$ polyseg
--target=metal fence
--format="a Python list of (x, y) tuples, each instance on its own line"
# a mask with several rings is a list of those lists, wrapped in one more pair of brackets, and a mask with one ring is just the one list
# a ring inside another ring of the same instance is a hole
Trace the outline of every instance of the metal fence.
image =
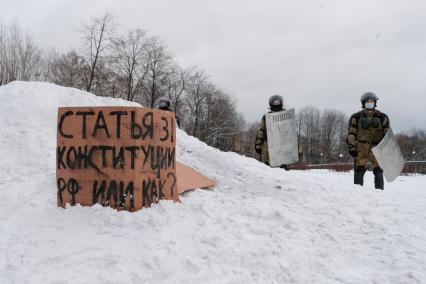
[[(326, 169), (338, 171), (349, 171), (353, 169), (355, 163), (338, 163), (316, 164), (309, 164), (297, 163), (290, 168), (303, 170), (310, 169)], [(402, 174), (409, 174), (413, 173), (422, 174), (426, 174), (426, 161), (406, 161), (405, 165), (403, 169)], [(371, 163), (367, 165), (370, 170), (372, 166)]]

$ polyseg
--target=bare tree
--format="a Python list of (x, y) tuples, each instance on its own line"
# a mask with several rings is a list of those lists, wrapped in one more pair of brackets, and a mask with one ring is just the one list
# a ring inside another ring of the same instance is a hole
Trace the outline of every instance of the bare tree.
[(145, 77), (143, 85), (142, 102), (145, 106), (153, 108), (157, 100), (161, 97), (165, 95), (165, 82), (170, 72), (170, 67), (172, 63), (170, 55), (166, 48), (163, 44), (158, 38), (152, 37), (146, 45), (146, 53), (147, 57), (146, 64), (145, 68), (147, 73)]
[(398, 141), (404, 156), (408, 160), (426, 160), (426, 130), (418, 129), (413, 128), (409, 131), (397, 135), (397, 139)]
[(181, 111), (182, 97), (186, 88), (189, 73), (178, 66), (174, 65), (175, 66), (171, 66), (170, 71), (164, 82), (165, 86), (165, 94), (167, 98), (169, 98), (175, 111), (179, 115), (181, 115)]
[(319, 127), (320, 115), (320, 111), (312, 106), (308, 106), (301, 109), (298, 114), (299, 143), (303, 150), (304, 155), (304, 159), (309, 163), (320, 160), (320, 155), (322, 151), (319, 144), (320, 140), (320, 131)]
[(335, 145), (337, 127), (338, 125), (338, 112), (334, 110), (328, 109), (323, 112), (320, 120), (321, 124), (320, 123), (321, 133), (321, 139), (324, 159), (327, 161), (331, 158), (333, 150), (333, 146)]
[[(347, 115), (343, 112), (339, 111), (337, 115), (337, 132), (336, 130), (337, 138), (337, 153), (339, 156), (339, 160), (344, 161), (346, 161), (351, 158), (349, 157), (347, 145), (346, 141), (347, 137), (347, 128), (349, 119)], [(342, 155), (340, 158), (340, 154)]]
[(84, 74), (88, 71), (82, 57), (78, 55), (76, 51), (73, 50), (63, 55), (53, 55), (54, 57), (52, 60), (50, 70), (50, 79), (53, 83), (65, 86), (78, 88), (82, 89), (86, 87)]
[(3, 23), (1, 21), (0, 24), (0, 86), (6, 83), (7, 79), (6, 72), (6, 64), (5, 59), (4, 52), (6, 45), (6, 40), (5, 27)]
[(29, 34), (23, 35), (17, 23), (13, 22), (8, 26), (0, 24), (0, 85), (16, 80), (21, 80), (28, 81), (34, 79), (40, 71), (42, 64), (41, 55), (41, 51), (33, 42)]
[(227, 140), (227, 136), (238, 131), (238, 128), (236, 127), (237, 117), (235, 102), (230, 96), (213, 86), (211, 86), (206, 99), (206, 112), (202, 119), (201, 130), (199, 135), (203, 141), (205, 141), (209, 144), (217, 147), (221, 140)]
[(3, 81), (2, 79), (3, 84), (19, 79), (19, 61), (20, 63), (19, 54), (19, 50), (22, 45), (22, 35), (17, 23), (13, 23), (7, 27), (6, 26), (2, 28), (3, 32), (2, 41), (1, 54), (2, 62), (1, 70)]
[(142, 93), (143, 84), (148, 72), (147, 67), (147, 49), (148, 39), (145, 32), (139, 29), (134, 30), (130, 30), (125, 38), (121, 38), (113, 40), (113, 47), (114, 45), (112, 60), (112, 67), (117, 76), (121, 78), (125, 84), (124, 91), (125, 91), (124, 98), (130, 101), (133, 101), (138, 93)]
[(187, 128), (193, 136), (196, 136), (203, 118), (204, 113), (206, 104), (205, 103), (208, 95), (210, 91), (211, 86), (208, 81), (208, 76), (202, 71), (194, 70), (192, 74), (188, 77), (187, 91), (185, 97), (185, 101), (189, 111), (190, 117), (188, 120), (189, 124)]
[(20, 79), (26, 81), (32, 80), (41, 70), (42, 63), (41, 56), (41, 51), (36, 47), (31, 38), (28, 34), (25, 36), (25, 40), (20, 48)]
[(92, 18), (89, 24), (84, 25), (83, 34), (83, 38), (84, 42), (83, 47), (83, 55), (84, 61), (87, 66), (87, 72), (84, 74), (85, 78), (84, 80), (86, 89), (88, 92), (92, 91), (93, 86), (100, 62), (104, 58), (102, 58), (107, 50), (111, 45), (111, 40), (112, 34), (114, 30), (114, 21), (113, 16), (107, 13), (100, 17)]

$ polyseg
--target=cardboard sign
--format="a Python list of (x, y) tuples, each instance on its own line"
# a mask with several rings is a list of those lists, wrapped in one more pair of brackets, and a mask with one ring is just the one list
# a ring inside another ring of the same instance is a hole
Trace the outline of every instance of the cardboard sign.
[(57, 140), (57, 205), (63, 207), (68, 203), (72, 205), (79, 204), (89, 206), (99, 203), (104, 206), (108, 206), (121, 210), (135, 211), (164, 199), (179, 200), (177, 185), (175, 156), (176, 134), (174, 113), (155, 109), (149, 109), (138, 107), (68, 107), (58, 109)]
[(290, 164), (298, 161), (298, 138), (296, 128), (295, 110), (293, 108), (289, 110), (284, 110), (277, 112), (273, 112), (266, 114), (266, 121), (267, 135), (269, 158), (269, 162), (272, 167), (276, 167), (285, 164)]
[(216, 184), (215, 182), (192, 168), (183, 164), (179, 162), (176, 162), (176, 171), (178, 179), (177, 180), (177, 185), (179, 194), (183, 193), (183, 192), (199, 188), (204, 189), (212, 187)]

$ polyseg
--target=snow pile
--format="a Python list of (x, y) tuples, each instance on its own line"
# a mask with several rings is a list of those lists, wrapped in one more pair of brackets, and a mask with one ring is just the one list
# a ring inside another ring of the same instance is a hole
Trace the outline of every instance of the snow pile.
[(424, 176), (400, 177), (394, 183), (386, 184), (384, 193), (373, 189), (372, 173), (367, 173), (365, 189), (352, 185), (352, 174), (321, 171), (285, 171), (266, 167), (253, 159), (245, 158), (233, 153), (223, 153), (178, 130), (177, 159), (197, 169), (219, 183), (213, 190), (199, 190), (185, 194), (180, 204), (165, 200), (147, 209), (133, 213), (121, 212), (99, 206), (58, 208), (56, 204), (55, 159), (57, 106), (136, 105), (125, 101), (99, 97), (77, 90), (44, 83), (15, 82), (0, 88), (0, 193), (3, 201), (0, 210), (0, 283), (284, 283), (426, 283), (426, 196)]

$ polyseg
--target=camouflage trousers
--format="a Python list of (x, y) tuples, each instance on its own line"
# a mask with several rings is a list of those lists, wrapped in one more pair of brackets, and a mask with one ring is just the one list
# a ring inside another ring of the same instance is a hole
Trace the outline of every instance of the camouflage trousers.
[(374, 168), (379, 167), (379, 165), (373, 154), (371, 150), (372, 146), (370, 144), (364, 143), (358, 143), (357, 146), (357, 152), (358, 156), (355, 160), (355, 165), (358, 166), (362, 166), (366, 167), (367, 164), (370, 160)]
[(266, 141), (262, 146), (262, 156), (261, 158), (263, 163), (265, 163), (269, 164), (269, 154), (268, 145)]

